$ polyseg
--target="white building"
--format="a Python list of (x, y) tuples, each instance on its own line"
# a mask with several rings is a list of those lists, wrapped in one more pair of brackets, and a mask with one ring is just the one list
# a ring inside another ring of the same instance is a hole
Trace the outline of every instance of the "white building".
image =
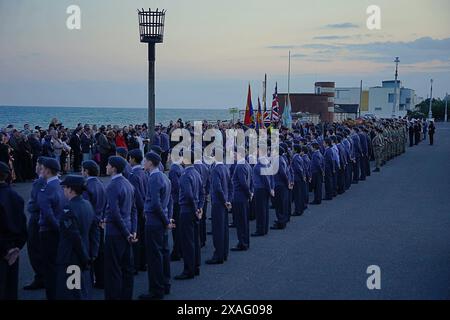
[[(389, 80), (391, 81), (383, 81), (382, 86), (380, 87), (373, 87), (369, 89), (369, 107), (367, 112), (363, 112), (362, 114), (372, 114), (381, 118), (391, 118), (393, 114), (393, 110), (396, 97), (396, 93), (399, 100), (399, 104), (394, 112), (397, 117), (401, 116), (402, 117), (406, 116), (408, 110), (414, 110), (416, 103), (416, 95), (414, 90), (402, 87), (401, 81)], [(397, 85), (397, 93), (394, 91)]]

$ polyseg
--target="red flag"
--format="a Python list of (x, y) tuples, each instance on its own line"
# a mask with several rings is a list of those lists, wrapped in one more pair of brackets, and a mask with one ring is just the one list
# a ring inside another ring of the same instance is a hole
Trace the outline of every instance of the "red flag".
[(246, 111), (244, 121), (244, 125), (249, 126), (250, 126), (254, 124), (254, 113), (252, 103), (251, 94), (251, 90), (250, 85), (249, 83), (248, 92), (247, 103), (246, 107)]

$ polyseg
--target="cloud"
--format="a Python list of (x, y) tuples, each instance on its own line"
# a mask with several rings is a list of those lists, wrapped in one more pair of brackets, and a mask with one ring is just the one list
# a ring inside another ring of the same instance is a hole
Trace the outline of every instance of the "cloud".
[(284, 49), (282, 50), (290, 49), (294, 49), (300, 47), (297, 45), (274, 45), (266, 47), (269, 49), (277, 49), (275, 50)]
[(308, 57), (308, 55), (299, 53), (295, 53), (297, 54), (291, 54), (291, 58), (301, 58)]
[(331, 35), (329, 36), (317, 36), (312, 39), (317, 40), (333, 40), (348, 39), (352, 37), (348, 36), (341, 36)]
[(359, 26), (355, 24), (348, 22), (344, 22), (346, 23), (329, 24), (325, 26), (328, 29), (350, 29), (359, 28)]

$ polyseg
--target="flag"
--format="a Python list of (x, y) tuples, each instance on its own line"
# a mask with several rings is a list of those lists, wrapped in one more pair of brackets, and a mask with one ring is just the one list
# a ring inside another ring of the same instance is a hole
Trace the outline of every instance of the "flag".
[(259, 97), (258, 98), (258, 108), (256, 116), (256, 128), (257, 130), (263, 128), (264, 126), (262, 116), (263, 116), (261, 108), (261, 105)]
[(251, 90), (250, 85), (249, 83), (248, 92), (247, 102), (245, 116), (244, 121), (244, 125), (248, 126), (252, 126), (254, 123), (254, 113), (252, 103), (251, 94)]
[(285, 105), (282, 116), (282, 121), (283, 125), (289, 129), (293, 128), (292, 127), (292, 126), (291, 106), (290, 97), (289, 94), (286, 100)]
[(271, 117), (271, 122), (274, 122), (279, 121), (280, 117), (280, 111), (278, 95), (277, 89), (277, 85), (276, 83), (275, 92), (273, 96), (272, 108)]

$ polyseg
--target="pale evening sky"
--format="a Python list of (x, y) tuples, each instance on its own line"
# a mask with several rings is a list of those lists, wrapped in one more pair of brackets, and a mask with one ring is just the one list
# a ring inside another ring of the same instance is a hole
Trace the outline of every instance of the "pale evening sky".
[[(401, 56), (400, 78), (405, 86), (416, 89), (419, 96), (427, 98), (430, 77), (435, 79), (435, 95), (442, 97), (450, 90), (450, 2), (446, 0), (343, 0), (305, 0), (156, 0), (152, 1), (134, 0), (0, 0), (0, 105), (85, 106), (145, 106), (147, 97), (147, 52), (144, 44), (139, 43), (136, 8), (167, 8), (165, 42), (157, 46), (157, 108), (190, 107), (213, 108), (244, 107), (246, 99), (247, 84), (251, 82), (255, 101), (258, 94), (262, 94), (262, 82), (265, 72), (269, 77), (268, 99), (277, 80), (280, 92), (287, 91), (287, 58), (289, 49), (292, 55), (291, 92), (313, 92), (314, 81), (335, 81), (338, 86), (358, 86), (361, 79), (367, 87), (380, 85), (382, 80), (394, 78), (394, 56)], [(381, 30), (371, 31), (366, 28), (366, 7), (377, 4), (381, 9)], [(81, 7), (81, 30), (68, 30), (66, 26), (66, 8), (73, 4)]]

